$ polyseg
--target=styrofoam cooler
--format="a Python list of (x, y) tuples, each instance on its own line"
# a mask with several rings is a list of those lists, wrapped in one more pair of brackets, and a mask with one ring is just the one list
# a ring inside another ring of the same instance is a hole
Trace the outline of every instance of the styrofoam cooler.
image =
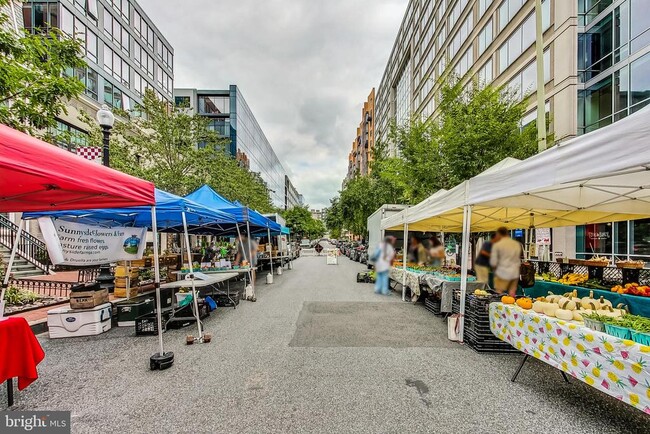
[(104, 303), (95, 307), (86, 309), (71, 309), (69, 306), (53, 309), (47, 312), (49, 335), (51, 339), (58, 338), (88, 336), (100, 334), (111, 329), (112, 304), (108, 303)]

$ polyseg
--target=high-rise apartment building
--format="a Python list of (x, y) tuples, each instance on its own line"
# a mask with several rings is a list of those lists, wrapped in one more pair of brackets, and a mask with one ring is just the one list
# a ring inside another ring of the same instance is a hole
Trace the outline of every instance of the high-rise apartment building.
[(22, 14), (25, 29), (35, 32), (54, 27), (58, 28), (67, 35), (81, 40), (87, 68), (68, 72), (79, 78), (85, 85), (84, 95), (69, 103), (68, 114), (62, 114), (53, 135), (64, 132), (65, 141), (61, 140), (59, 145), (71, 149), (87, 144), (86, 125), (78, 119), (80, 111), (84, 111), (93, 118), (102, 104), (124, 111), (137, 110), (146, 89), (152, 89), (159, 98), (172, 102), (173, 78), (173, 48), (135, 0), (62, 0), (36, 1), (28, 0), (23, 3)]
[[(529, 111), (522, 120), (523, 125), (535, 120), (537, 78), (535, 43), (535, 0), (410, 0), (377, 92), (376, 111), (376, 139), (388, 144), (392, 154), (398, 153), (395, 144), (388, 141), (389, 123), (404, 124), (412, 114), (434, 119), (437, 114), (436, 95), (444, 76), (451, 70), (465, 81), (476, 78), (483, 84), (505, 85), (516, 91), (521, 98), (529, 94)], [(543, 0), (542, 6), (545, 94), (545, 106), (551, 117), (551, 130), (558, 142), (612, 123), (648, 104), (650, 99), (650, 19), (646, 15), (650, 7), (650, 0)], [(554, 240), (560, 244), (555, 248), (567, 256), (599, 254), (608, 255), (629, 255), (650, 259), (650, 221), (637, 221), (554, 230)]]
[(247, 166), (251, 171), (259, 173), (269, 188), (274, 206), (281, 208), (295, 206), (297, 196), (291, 188), (287, 189), (287, 183), (288, 177), (285, 170), (239, 89), (237, 85), (232, 85), (226, 90), (174, 89), (175, 104), (193, 109), (195, 113), (210, 118), (210, 128), (230, 140), (227, 150), (229, 154)]
[(364, 176), (369, 174), (371, 170), (371, 165), (375, 144), (375, 126), (374, 122), (375, 110), (375, 89), (373, 88), (364, 103), (361, 112), (361, 122), (357, 128), (356, 137), (352, 144), (352, 148), (349, 154), (347, 180), (351, 179), (359, 175)]

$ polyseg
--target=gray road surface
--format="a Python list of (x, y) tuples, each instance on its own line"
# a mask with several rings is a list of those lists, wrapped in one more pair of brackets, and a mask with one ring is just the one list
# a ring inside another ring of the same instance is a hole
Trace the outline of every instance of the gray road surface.
[(528, 364), (514, 385), (508, 380), (521, 358), (517, 355), (484, 355), (446, 340), (446, 325), (419, 305), (401, 302), (397, 293), (387, 297), (373, 294), (372, 285), (355, 283), (355, 274), (366, 267), (342, 257), (338, 266), (325, 266), (325, 257), (303, 257), (270, 286), (263, 285), (263, 272), (259, 277), (256, 303), (244, 302), (235, 310), (223, 308), (206, 320), (206, 328), (215, 335), (211, 344), (183, 346), (186, 329), (165, 333), (166, 346), (177, 354), (173, 368), (162, 372), (148, 371), (148, 357), (156, 348), (156, 338), (134, 336), (131, 328), (114, 329), (100, 337), (54, 340), (40, 337), (47, 356), (39, 369), (41, 378), (17, 397), (16, 409), (71, 410), (74, 433), (448, 433), (624, 433), (649, 432), (649, 417), (575, 380), (565, 385), (558, 371), (536, 360)]

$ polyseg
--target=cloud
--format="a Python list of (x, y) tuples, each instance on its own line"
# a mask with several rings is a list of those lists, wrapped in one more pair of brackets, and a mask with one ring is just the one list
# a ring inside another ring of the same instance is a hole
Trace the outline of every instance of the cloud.
[(347, 0), (232, 0), (179, 2), (175, 0), (139, 0), (140, 4), (174, 48), (174, 86), (207, 89), (222, 89), (231, 84), (237, 84), (294, 184), (312, 207), (325, 207), (337, 192), (347, 171), (347, 156), (361, 118), (361, 107), (372, 87), (378, 86), (407, 4), (406, 0), (351, 1)]

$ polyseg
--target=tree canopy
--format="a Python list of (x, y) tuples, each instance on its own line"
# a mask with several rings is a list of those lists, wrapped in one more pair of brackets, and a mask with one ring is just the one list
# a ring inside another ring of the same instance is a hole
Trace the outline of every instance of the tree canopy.
[(392, 203), (415, 204), (425, 199), (440, 189), (448, 189), (478, 174), (507, 157), (526, 158), (534, 154), (537, 149), (535, 124), (521, 127), (521, 121), (526, 111), (527, 101), (519, 99), (516, 92), (503, 86), (481, 86), (475, 81), (466, 84), (452, 76), (442, 83), (436, 102), (438, 109), (436, 118), (428, 120), (416, 115), (405, 125), (391, 125), (389, 139), (399, 151), (399, 157), (387, 155), (385, 142), (377, 144), (371, 175), (351, 179), (331, 202), (336, 217), (326, 221), (330, 230), (349, 230), (356, 235), (365, 235), (368, 217), (382, 205)]
[[(111, 167), (153, 182), (158, 188), (179, 195), (186, 195), (205, 183), (231, 201), (236, 200), (253, 209), (263, 212), (274, 212), (268, 187), (259, 174), (251, 171), (226, 153), (225, 146), (230, 140), (222, 138), (215, 132), (209, 129), (209, 119), (192, 113), (190, 109), (179, 107), (170, 107), (168, 103), (158, 100), (154, 93), (148, 89), (144, 97), (143, 105), (138, 109), (138, 113), (122, 114), (129, 122), (117, 122), (111, 134), (110, 151)], [(93, 125), (91, 136), (94, 143), (101, 143), (101, 132), (92, 119), (86, 119), (87, 123)]]
[(297, 206), (280, 213), (286, 221), (286, 226), (290, 228), (292, 232), (296, 237), (301, 238), (315, 239), (320, 238), (325, 234), (326, 229), (322, 221), (313, 218), (307, 206)]
[[(67, 37), (56, 28), (46, 29), (39, 33), (33, 34), (21, 31), (13, 32), (9, 17), (3, 12), (0, 16), (0, 123), (35, 136), (47, 137), (48, 129), (56, 125), (56, 117), (66, 112), (66, 101), (80, 95), (84, 90), (84, 84), (77, 78), (65, 72), (86, 66), (82, 54), (80, 41)], [(4, 7), (10, 3), (6, 0), (0, 0), (0, 7)]]

